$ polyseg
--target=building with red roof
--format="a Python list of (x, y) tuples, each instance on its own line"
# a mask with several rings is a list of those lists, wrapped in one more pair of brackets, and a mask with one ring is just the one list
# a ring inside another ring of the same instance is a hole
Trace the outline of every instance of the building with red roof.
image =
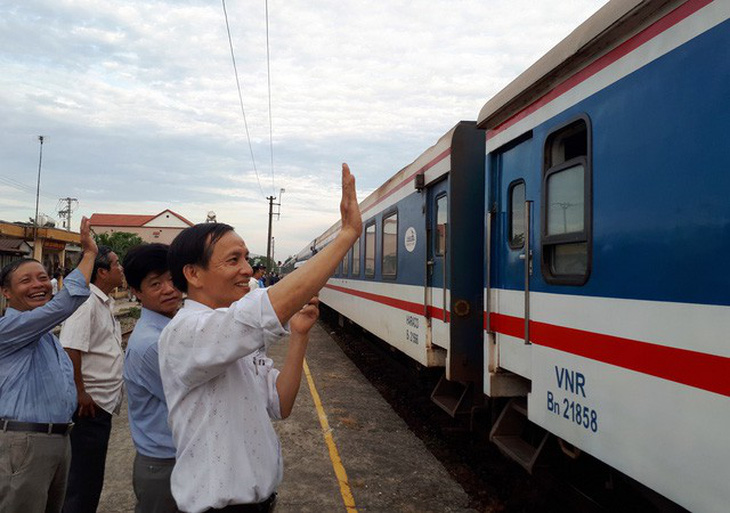
[(121, 214), (94, 213), (90, 218), (91, 226), (95, 233), (99, 234), (106, 233), (123, 232), (137, 234), (144, 242), (158, 242), (168, 244), (184, 229), (194, 225), (189, 220), (171, 210), (167, 209), (155, 215)]

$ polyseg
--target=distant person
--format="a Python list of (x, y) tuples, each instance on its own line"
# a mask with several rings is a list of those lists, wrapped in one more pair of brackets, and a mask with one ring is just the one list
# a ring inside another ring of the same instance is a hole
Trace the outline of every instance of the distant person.
[[(303, 267), (272, 287), (249, 292), (248, 281), (252, 274), (246, 245), (230, 226), (223, 224), (200, 224), (183, 230), (171, 244), (169, 260), (174, 285), (188, 295), (183, 307), (162, 332), (159, 345), (161, 375), (169, 410), (169, 420), (177, 450), (177, 460), (172, 475), (172, 490), (179, 508), (184, 512), (225, 511), (272, 511), (283, 470), (279, 443), (270, 419), (286, 418), (291, 412), (299, 387), (309, 331), (318, 317), (318, 301), (315, 296), (360, 235), (362, 224), (355, 192), (355, 184), (347, 166), (343, 164), (343, 188), (341, 205), (342, 227), (337, 237)], [(280, 373), (266, 354), (267, 347), (287, 334), (287, 324), (292, 330), (284, 366)]]
[(252, 291), (260, 287), (259, 281), (263, 275), (264, 271), (263, 266), (257, 265), (252, 267), (253, 271), (252, 277), (249, 282), (249, 287), (251, 291)]
[(265, 282), (266, 267), (264, 266), (260, 266), (260, 273), (258, 279), (258, 285), (260, 288), (264, 288), (267, 286)]
[(51, 292), (54, 297), (57, 294), (59, 290), (60, 282), (62, 275), (61, 271), (58, 269), (53, 272), (53, 277), (51, 280), (52, 292)]
[(156, 243), (139, 245), (130, 249), (124, 259), (124, 272), (127, 283), (141, 303), (141, 315), (128, 341), (123, 373), (127, 392), (130, 429), (136, 452), (133, 470), (133, 487), (137, 501), (135, 513), (176, 513), (178, 509), (171, 493), (170, 478), (175, 461), (175, 448), (171, 431), (168, 425), (168, 410), (163, 391), (159, 364), (158, 343), (161, 332), (181, 306), (182, 293), (174, 287), (168, 267), (167, 259), (169, 246)]
[(103, 484), (106, 456), (112, 421), (112, 414), (118, 414), (122, 403), (123, 387), (122, 373), (123, 359), (121, 344), (121, 328), (114, 316), (114, 299), (109, 296), (110, 292), (123, 284), (123, 269), (116, 254), (108, 246), (100, 246), (94, 264), (90, 286), (91, 294), (88, 300), (64, 323), (59, 340), (66, 350), (73, 364), (78, 403), (78, 407), (73, 417), (74, 427), (71, 436), (72, 459), (67, 492), (63, 512), (68, 513), (96, 512)]
[(35, 512), (59, 513), (63, 505), (71, 459), (71, 447), (68, 435), (73, 425), (71, 421), (77, 402), (72, 363), (51, 330), (67, 318), (87, 300), (97, 247), (90, 235), (90, 222), (83, 217), (80, 230), (83, 255), (77, 268), (67, 276), (60, 292), (51, 297), (51, 281), (43, 266), (34, 259), (24, 258), (9, 264), (0, 271), (0, 286), (9, 306), (4, 316), (0, 318), (0, 512)]

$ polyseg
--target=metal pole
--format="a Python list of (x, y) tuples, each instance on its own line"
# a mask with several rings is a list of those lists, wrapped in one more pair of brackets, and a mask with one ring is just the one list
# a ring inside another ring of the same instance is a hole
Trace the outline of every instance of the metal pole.
[(39, 247), (38, 234), (39, 196), (41, 175), (42, 159), (42, 152), (44, 139), (44, 135), (39, 135), (38, 139), (40, 143), (39, 160), (37, 184), (37, 188), (35, 208), (34, 224), (34, 245), (33, 252), (34, 258), (40, 260), (41, 254), (41, 248)]
[(267, 243), (267, 252), (266, 257), (267, 255), (266, 264), (268, 268), (270, 260), (271, 254), (272, 224), (273, 210), (273, 201), (275, 198), (274, 196), (270, 196), (266, 198), (269, 202), (268, 232)]
[(37, 188), (35, 208), (34, 226), (35, 228), (35, 237), (37, 238), (38, 219), (39, 207), (39, 195), (41, 175), (42, 157), (42, 153), (44, 137), (43, 135), (39, 135), (38, 138), (40, 145), (39, 164), (38, 169)]

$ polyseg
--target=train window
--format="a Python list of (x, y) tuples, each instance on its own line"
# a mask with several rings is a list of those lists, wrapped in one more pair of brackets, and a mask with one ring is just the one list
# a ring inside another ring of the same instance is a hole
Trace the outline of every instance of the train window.
[(383, 218), (382, 238), (383, 236), (382, 247), (382, 271), (383, 277), (395, 277), (397, 273), (397, 238), (398, 222), (397, 211)]
[(524, 180), (520, 180), (510, 183), (508, 196), (509, 198), (509, 246), (514, 249), (522, 248), (524, 246), (525, 230), (525, 207), (524, 207), (526, 196)]
[(348, 252), (345, 256), (342, 262), (342, 270), (343, 276), (347, 276), (349, 273), (349, 260), (351, 255), (351, 251), (348, 251)]
[(435, 251), (437, 255), (444, 255), (446, 250), (446, 233), (448, 221), (448, 200), (445, 194), (436, 199), (436, 225), (434, 233), (435, 233)]
[(359, 277), (360, 273), (360, 237), (355, 242), (353, 246), (351, 251), (353, 256), (352, 263), (352, 275), (358, 277)]
[(546, 140), (545, 153), (545, 166), (543, 183), (542, 248), (542, 268), (546, 281), (556, 284), (581, 285), (587, 282), (590, 273), (591, 241), (591, 198), (590, 135), (588, 118), (582, 118), (552, 132)]
[(375, 222), (373, 221), (365, 227), (365, 240), (364, 245), (365, 261), (364, 268), (366, 277), (373, 277), (375, 273), (375, 257), (376, 229)]

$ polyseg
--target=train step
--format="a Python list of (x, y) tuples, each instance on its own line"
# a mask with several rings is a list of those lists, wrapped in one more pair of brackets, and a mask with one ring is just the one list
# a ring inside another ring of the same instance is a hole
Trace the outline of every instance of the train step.
[(512, 398), (504, 408), (491, 430), (490, 439), (500, 450), (504, 454), (518, 463), (531, 474), (550, 433), (528, 422), (526, 402), (524, 398)]
[(471, 384), (463, 384), (458, 382), (450, 381), (443, 375), (438, 382), (431, 395), (431, 400), (445, 411), (452, 417), (456, 417), (457, 414), (468, 412), (472, 406)]

